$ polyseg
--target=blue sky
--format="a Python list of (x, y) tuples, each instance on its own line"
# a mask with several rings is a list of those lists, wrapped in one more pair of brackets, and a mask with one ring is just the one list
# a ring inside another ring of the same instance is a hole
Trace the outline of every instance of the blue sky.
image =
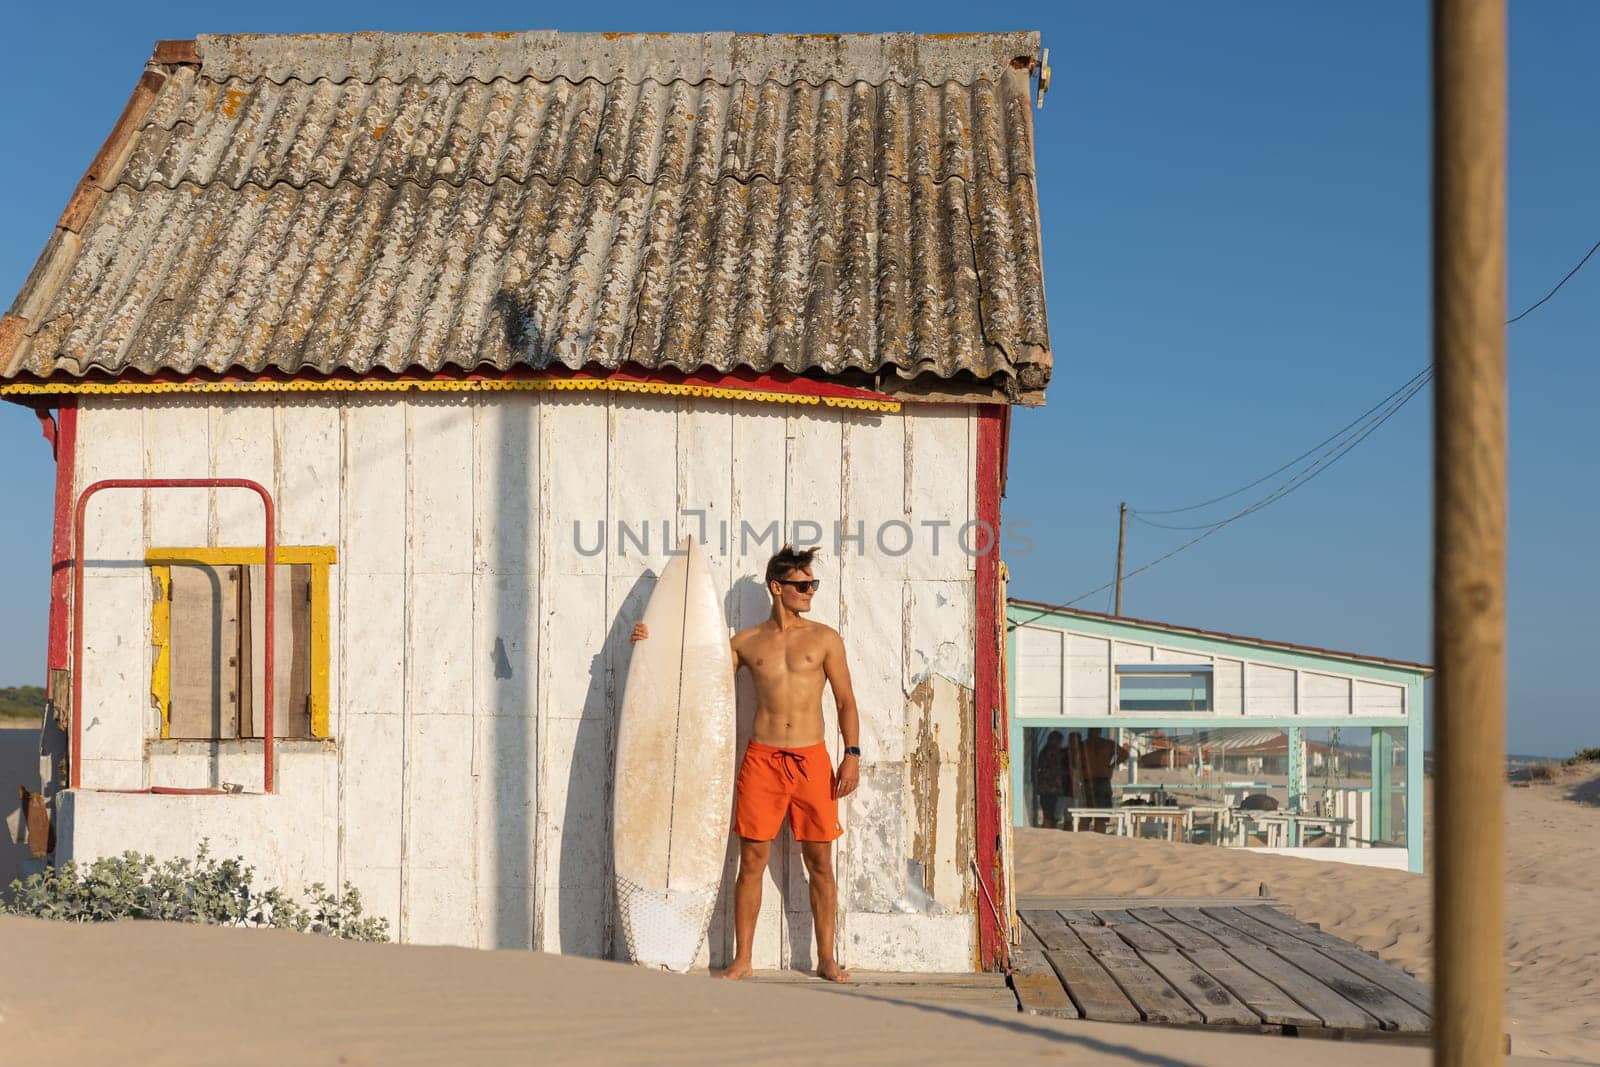
[[(1046, 408), (1016, 413), (1005, 517), (1030, 521), (1036, 550), (1011, 562), (1015, 595), (1064, 602), (1105, 582), (1113, 569), (1118, 501), (1146, 511), (1206, 500), (1258, 477), (1335, 431), (1429, 362), (1427, 8), (1425, 4), (1100, 4), (806, 3), (759, 13), (752, 4), (647, 5), (621, 0), (583, 10), (458, 0), (448, 5), (407, 2), (223, 7), (188, 3), (32, 5), (8, 19), (8, 62), (0, 68), (0, 136), (11, 162), (0, 174), (0, 302), (18, 290), (75, 183), (118, 114), (155, 40), (213, 32), (524, 29), (815, 32), (1039, 29), (1050, 52), (1055, 81), (1035, 120), (1050, 327), (1057, 367)], [(1361, 445), (1308, 486), (1127, 583), (1123, 610), (1141, 617), (1408, 659), (1429, 660), (1429, 390)], [(1546, 306), (1510, 329), (1511, 460), (1509, 744), (1513, 751), (1559, 754), (1600, 742), (1589, 658), (1600, 635), (1596, 475), (1600, 262), (1594, 262)], [(1599, 96), (1600, 6), (1574, 0), (1512, 5), (1509, 305), (1516, 311), (1542, 296), (1600, 236), (1600, 145), (1593, 103)], [(31, 411), (0, 404), (5, 507), (0, 514), (0, 684), (38, 683), (43, 675), (52, 466)], [(1130, 524), (1129, 568), (1177, 546), (1187, 535)], [(1082, 604), (1105, 609), (1104, 593)]]

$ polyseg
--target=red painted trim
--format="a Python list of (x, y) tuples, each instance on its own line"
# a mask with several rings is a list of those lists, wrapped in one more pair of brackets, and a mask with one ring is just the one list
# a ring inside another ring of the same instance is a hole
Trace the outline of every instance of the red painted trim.
[[(83, 665), (84, 601), (84, 530), (87, 505), (95, 494), (111, 489), (194, 488), (244, 488), (256, 492), (264, 505), (264, 560), (277, 559), (275, 507), (270, 492), (258, 482), (246, 479), (216, 478), (102, 479), (86, 487), (78, 497), (74, 520), (73, 603), (79, 607), (73, 628), (71, 745), (69, 756), (69, 782), (72, 789), (81, 789), (81, 756)], [(275, 566), (264, 566), (264, 573), (263, 702), (264, 794), (273, 793), (275, 681)], [(169, 791), (159, 788), (140, 792)]]
[[(976, 558), (975, 620), (976, 812), (976, 860), (983, 891), (994, 901), (1009, 901), (1001, 835), (1005, 830), (1000, 804), (1001, 753), (1007, 745), (1006, 713), (1001, 695), (1000, 628), (1003, 617), (999, 585), (1001, 471), (1005, 412), (1003, 405), (988, 404), (979, 406), (975, 491), (977, 520), (993, 531), (989, 550)], [(978, 906), (979, 959), (982, 970), (1003, 969), (1007, 955), (1006, 937), (992, 909)]]
[[(151, 374), (89, 375), (69, 380), (84, 383), (164, 384), (175, 385), (199, 383), (286, 383), (296, 381), (311, 381), (358, 384), (364, 382), (517, 381), (564, 379), (651, 382), (743, 389), (793, 395), (859, 399), (893, 402), (896, 398), (877, 391), (796, 375), (780, 367), (764, 373), (741, 367), (725, 373), (707, 369), (684, 372), (671, 367), (654, 370), (628, 366), (614, 371), (571, 371), (564, 367), (537, 369), (516, 366), (505, 371), (463, 371), (452, 369), (435, 372), (413, 371), (397, 372), (378, 370), (362, 373), (339, 371), (327, 374), (315, 371), (284, 372), (273, 368), (256, 374), (202, 372), (189, 374), (165, 371)], [(20, 376), (18, 382), (67, 381)]]
[[(53, 446), (56, 465), (56, 479), (53, 516), (47, 659), (47, 693), (49, 686), (50, 672), (67, 669), (72, 561), (72, 506), (75, 485), (76, 443), (78, 409), (76, 398), (66, 397), (61, 400), (55, 423)], [(48, 693), (51, 700), (60, 699), (60, 694)]]
[(41, 433), (43, 437), (52, 450), (52, 459), (56, 459), (57, 439), (56, 423), (53, 415), (48, 406), (42, 405), (35, 408), (35, 414), (39, 421)]
[(999, 471), (999, 495), (1004, 496), (1008, 484), (1009, 462), (1009, 448), (1011, 435), (1012, 417), (1012, 408), (1008, 405), (1003, 408), (1003, 424), (1001, 438), (1001, 445)]

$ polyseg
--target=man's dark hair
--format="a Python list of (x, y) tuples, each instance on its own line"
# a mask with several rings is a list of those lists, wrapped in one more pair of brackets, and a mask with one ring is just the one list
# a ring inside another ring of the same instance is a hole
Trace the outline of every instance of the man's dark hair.
[(810, 567), (819, 549), (815, 546), (801, 550), (796, 549), (791, 545), (787, 544), (768, 560), (765, 573), (765, 581), (769, 583), (775, 580), (785, 580), (793, 571)]

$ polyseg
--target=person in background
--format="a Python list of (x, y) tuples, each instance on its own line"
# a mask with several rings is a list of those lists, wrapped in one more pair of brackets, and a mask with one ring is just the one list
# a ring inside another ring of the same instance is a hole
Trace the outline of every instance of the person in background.
[[(1090, 728), (1084, 746), (1084, 754), (1089, 788), (1090, 806), (1097, 808), (1110, 808), (1114, 806), (1112, 776), (1115, 767), (1128, 758), (1129, 750), (1126, 745), (1118, 745), (1108, 737), (1103, 737), (1101, 728)], [(1100, 820), (1097, 829), (1104, 830), (1104, 820)]]
[(1041, 809), (1041, 825), (1046, 828), (1057, 828), (1060, 820), (1061, 803), (1067, 791), (1068, 768), (1062, 732), (1054, 729), (1048, 736), (1045, 744), (1035, 757), (1034, 770), (1035, 792)]

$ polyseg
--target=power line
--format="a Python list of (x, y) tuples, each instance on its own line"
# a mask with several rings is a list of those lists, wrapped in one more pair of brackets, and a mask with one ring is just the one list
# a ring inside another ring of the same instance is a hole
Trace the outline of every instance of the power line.
[(1430, 366), (1408, 382), (1403, 393), (1391, 394), (1381, 412), (1356, 424), (1353, 432), (1340, 434), (1323, 442), (1339, 440), (1309, 465), (1296, 473), (1261, 499), (1234, 514), (1216, 522), (1187, 525), (1161, 523), (1142, 518), (1140, 513), (1132, 513), (1137, 521), (1156, 528), (1184, 531), (1208, 529), (1225, 525), (1263, 508), (1302, 486), (1330, 467), (1400, 410), (1432, 380), (1432, 370)]
[[(1410, 391), (1394, 400), (1381, 414), (1358, 432), (1327, 451), (1303, 471), (1299, 471), (1259, 500), (1218, 522), (1201, 527), (1165, 527), (1173, 529), (1203, 529), (1201, 533), (1167, 552), (1122, 575), (1124, 581), (1145, 572), (1205, 540), (1235, 522), (1267, 506), (1305, 484), (1330, 467), (1391, 418), (1432, 379), (1431, 366), (1410, 382)], [(1027, 619), (1008, 624), (1008, 631), (1044, 615), (1054, 608), (1068, 608), (1115, 585), (1114, 579), (1060, 604), (1048, 606)]]
[[(1238, 495), (1266, 481), (1276, 475), (1294, 466), (1320, 448), (1339, 438), (1373, 414), (1415, 383), (1420, 378), (1431, 376), (1432, 368), (1430, 364), (1348, 424), (1286, 463), (1255, 480), (1230, 492), (1199, 503), (1177, 508), (1159, 509), (1129, 509), (1136, 516), (1174, 514), (1200, 509)], [(1186, 527), (1169, 527), (1177, 530)], [(1152, 522), (1147, 525), (1160, 525)]]
[[(1419, 379), (1431, 377), (1434, 366), (1430, 363), (1383, 399), (1327, 438), (1272, 471), (1230, 492), (1198, 503), (1176, 508), (1154, 509), (1129, 509), (1134, 516), (1176, 514), (1203, 508), (1238, 495), (1293, 467), (1319, 449), (1344, 435), (1409, 388)], [(1598, 239), (1577, 263), (1540, 299), (1506, 321), (1507, 326), (1516, 323), (1547, 302), (1579, 272), (1600, 248)], [(1173, 529), (1198, 529), (1202, 527), (1168, 526), (1139, 519), (1149, 525)]]
[(1572, 277), (1576, 275), (1600, 247), (1600, 241), (1597, 241), (1577, 264), (1543, 297), (1520, 313), (1508, 320), (1507, 326), (1515, 323), (1541, 306), (1555, 295)]
[[(1124, 581), (1148, 570), (1192, 547), (1235, 522), (1268, 506), (1312, 480), (1334, 464), (1395, 414), (1431, 381), (1435, 366), (1431, 363), (1360, 416), (1306, 451), (1270, 472), (1230, 492), (1199, 503), (1177, 508), (1128, 510), (1137, 521), (1156, 528), (1202, 532), (1160, 556), (1121, 576)], [(1331, 447), (1311, 463), (1254, 503), (1217, 522), (1192, 525), (1163, 524), (1144, 519), (1143, 515), (1176, 514), (1199, 509), (1239, 495), (1298, 465), (1304, 459), (1331, 442)], [(1582, 269), (1600, 248), (1599, 239), (1546, 295), (1505, 322), (1507, 326), (1516, 323), (1547, 302)], [(1067, 608), (1115, 585), (1113, 580), (1065, 602), (1047, 607), (1030, 618), (1008, 625), (1008, 630), (1047, 613), (1054, 608)]]

